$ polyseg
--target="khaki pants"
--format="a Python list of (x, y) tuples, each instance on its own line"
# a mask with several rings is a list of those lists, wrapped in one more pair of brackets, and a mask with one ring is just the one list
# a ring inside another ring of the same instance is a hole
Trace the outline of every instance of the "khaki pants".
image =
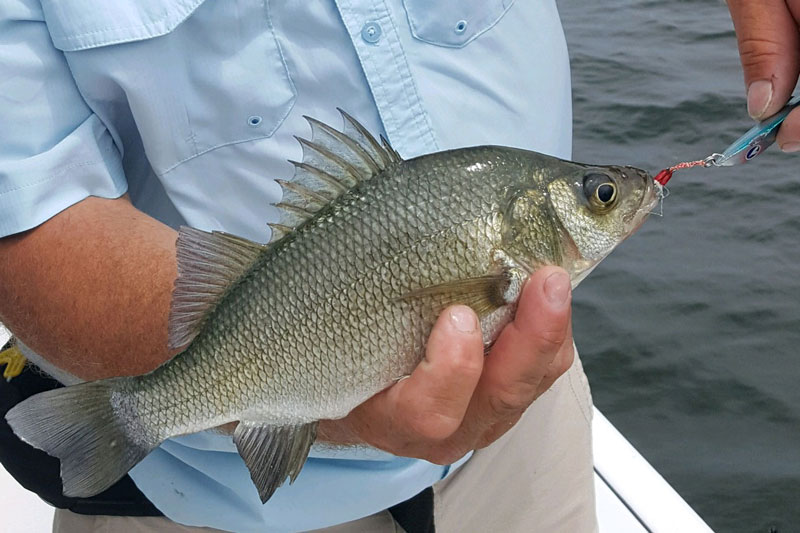
[[(435, 526), (438, 533), (494, 533), (538, 532), (591, 533), (597, 531), (591, 448), (591, 423), (592, 405), (588, 384), (578, 357), (572, 368), (532, 405), (514, 428), (488, 448), (477, 451), (469, 461), (446, 479), (434, 485)], [(54, 533), (120, 532), (131, 533), (175, 533), (214, 532), (219, 530), (183, 526), (162, 517), (132, 517), (86, 516), (57, 509), (53, 529)], [(330, 533), (403, 533), (387, 510), (355, 521), (316, 531)]]

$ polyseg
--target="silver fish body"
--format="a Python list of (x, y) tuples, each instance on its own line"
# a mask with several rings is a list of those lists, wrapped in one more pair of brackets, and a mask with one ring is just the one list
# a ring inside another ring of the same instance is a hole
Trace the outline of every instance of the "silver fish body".
[[(344, 417), (353, 408), (413, 370), (423, 356), (427, 338), (439, 314), (448, 306), (460, 302), (472, 306), (481, 318), (485, 344), (489, 345), (512, 316), (523, 282), (538, 266), (562, 265), (577, 283), (609, 252), (641, 224), (657, 200), (659, 189), (647, 173), (628, 167), (587, 166), (513, 148), (487, 146), (444, 151), (403, 162), (387, 145), (381, 146), (345, 114), (348, 137), (312, 120), (315, 142), (303, 141), (305, 158), (292, 182), (284, 182), (286, 223), (275, 226), (276, 238), (265, 246), (227, 235), (183, 228), (178, 243), (179, 272), (170, 324), (172, 346), (191, 342), (183, 352), (148, 375), (131, 378), (116, 378), (43, 394), (18, 405), (7, 417), (14, 431), (25, 440), (61, 459), (65, 493), (84, 496), (105, 489), (166, 438), (240, 421), (234, 438), (264, 502), (287, 477), (294, 479), (302, 467), (319, 420)], [(78, 427), (67, 439), (54, 437), (53, 425)], [(58, 403), (59, 420), (44, 413)], [(90, 412), (75, 410), (90, 403)], [(103, 423), (115, 429), (110, 432), (99, 427)]]

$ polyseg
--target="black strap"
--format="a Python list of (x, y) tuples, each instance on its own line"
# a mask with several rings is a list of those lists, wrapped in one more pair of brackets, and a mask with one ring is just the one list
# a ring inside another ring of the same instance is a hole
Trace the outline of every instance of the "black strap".
[(435, 533), (433, 506), (433, 489), (429, 487), (410, 499), (389, 508), (389, 511), (397, 523), (408, 533)]
[(61, 387), (60, 383), (38, 372), (28, 365), (22, 373), (8, 382), (0, 377), (0, 461), (9, 473), (24, 487), (40, 496), (44, 500), (55, 507), (67, 509), (78, 514), (126, 516), (162, 516), (161, 512), (150, 502), (127, 475), (107, 490), (91, 498), (73, 498), (63, 496), (59, 460), (43, 452), (34, 448), (18, 439), (5, 420), (5, 415), (11, 408), (25, 399), (37, 393)]

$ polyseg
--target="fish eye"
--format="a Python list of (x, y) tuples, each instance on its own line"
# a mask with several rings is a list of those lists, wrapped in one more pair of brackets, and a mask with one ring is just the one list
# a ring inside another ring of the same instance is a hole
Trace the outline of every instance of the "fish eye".
[(592, 209), (597, 212), (603, 212), (609, 210), (615, 205), (617, 198), (617, 187), (615, 182), (610, 176), (599, 173), (590, 173), (585, 176), (583, 182), (584, 193)]
[(605, 204), (610, 203), (614, 200), (616, 193), (616, 189), (614, 185), (610, 183), (604, 183), (597, 188), (595, 192), (595, 196), (601, 203)]

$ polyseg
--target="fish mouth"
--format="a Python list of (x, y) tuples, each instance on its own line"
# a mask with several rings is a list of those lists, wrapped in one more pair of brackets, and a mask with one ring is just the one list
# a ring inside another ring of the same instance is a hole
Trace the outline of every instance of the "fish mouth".
[(644, 211), (647, 215), (655, 208), (662, 196), (663, 186), (657, 182), (646, 172), (642, 171), (642, 176), (645, 182), (646, 189), (640, 206), (639, 211)]
[(634, 173), (643, 180), (645, 189), (639, 207), (633, 215), (628, 223), (627, 234), (629, 236), (636, 232), (643, 224), (663, 196), (662, 186), (658, 183), (645, 171), (634, 168), (630, 168)]

